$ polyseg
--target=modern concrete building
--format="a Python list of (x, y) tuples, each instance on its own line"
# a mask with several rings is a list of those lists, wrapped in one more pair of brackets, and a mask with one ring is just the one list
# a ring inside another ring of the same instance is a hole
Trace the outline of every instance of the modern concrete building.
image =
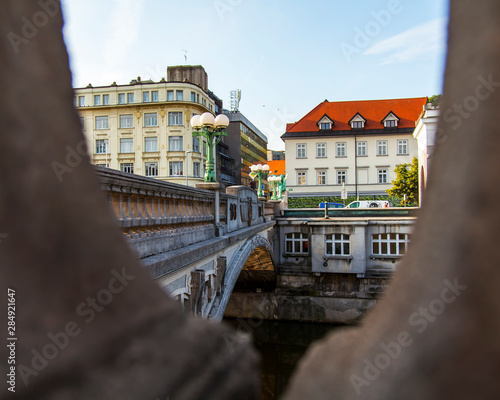
[(297, 122), (288, 124), (285, 133), (282, 137), (285, 143), (287, 182), (287, 188), (294, 189), (288, 196), (293, 197), (316, 196), (340, 196), (343, 183), (349, 195), (355, 196), (378, 195), (386, 195), (385, 190), (391, 187), (391, 182), (396, 176), (394, 170), (397, 164), (410, 163), (413, 157), (417, 156), (417, 141), (412, 135), (417, 121), (427, 101), (426, 97), (404, 99), (333, 102), (324, 101)]
[(202, 66), (174, 66), (167, 69), (167, 80), (163, 79), (159, 82), (143, 81), (139, 77), (126, 85), (113, 84), (109, 86), (79, 88), (75, 89), (75, 106), (80, 115), (84, 134), (87, 140), (93, 164), (108, 167), (127, 172), (182, 184), (186, 184), (187, 178), (190, 186), (203, 181), (206, 145), (201, 139), (193, 138), (189, 123), (192, 116), (206, 112), (217, 114), (222, 111), (222, 101), (208, 89), (208, 76)]
[(267, 153), (267, 160), (270, 161), (285, 160), (285, 152), (283, 151), (272, 150), (268, 150)]
[(414, 131), (413, 136), (417, 141), (418, 147), (418, 158), (420, 171), (419, 174), (419, 204), (421, 204), (422, 196), (427, 183), (428, 172), (436, 140), (438, 130), (439, 108), (433, 106), (433, 105), (429, 103), (424, 106), (422, 114), (418, 120)]
[(250, 166), (256, 163), (261, 163), (265, 164), (267, 161), (267, 146), (268, 140), (266, 136), (256, 127), (240, 112), (233, 112), (224, 110), (230, 121), (228, 129), (228, 136), (223, 138), (224, 143), (228, 145), (229, 155), (234, 161), (234, 184), (249, 186), (251, 181), (250, 175)]

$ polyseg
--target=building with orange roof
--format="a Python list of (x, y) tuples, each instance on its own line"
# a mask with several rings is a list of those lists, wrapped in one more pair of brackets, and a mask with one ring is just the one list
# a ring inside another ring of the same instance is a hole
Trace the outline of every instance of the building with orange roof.
[(287, 188), (291, 188), (290, 197), (317, 196), (340, 196), (344, 184), (349, 196), (387, 195), (385, 190), (392, 186), (391, 181), (397, 177), (394, 170), (398, 164), (411, 162), (412, 158), (418, 156), (417, 141), (412, 135), (417, 121), (427, 103), (427, 97), (402, 99), (332, 102), (325, 100), (298, 121), (287, 125), (285, 134), (280, 137), (285, 141), (287, 184)]
[(285, 160), (283, 159), (284, 160), (280, 160), (268, 161), (267, 163), (269, 166), (269, 173), (272, 175), (284, 175), (285, 173)]

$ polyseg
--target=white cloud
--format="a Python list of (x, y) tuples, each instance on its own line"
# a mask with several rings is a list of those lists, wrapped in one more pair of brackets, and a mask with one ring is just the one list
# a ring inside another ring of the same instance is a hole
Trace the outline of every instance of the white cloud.
[(426, 55), (440, 53), (446, 48), (447, 26), (447, 19), (436, 19), (426, 23), (419, 25), (392, 37), (376, 43), (365, 51), (362, 55), (386, 55), (382, 64), (399, 63), (414, 60)]

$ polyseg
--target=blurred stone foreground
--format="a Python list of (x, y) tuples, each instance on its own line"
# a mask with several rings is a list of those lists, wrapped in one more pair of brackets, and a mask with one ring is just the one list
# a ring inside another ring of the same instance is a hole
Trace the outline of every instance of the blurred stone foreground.
[[(1, 332), (7, 332), (7, 288), (16, 292), (16, 399), (139, 399), (143, 400), (216, 399), (256, 399), (258, 359), (248, 345), (223, 326), (186, 317), (138, 265), (109, 215), (107, 202), (88, 163), (79, 156), (83, 139), (73, 103), (70, 70), (61, 32), (62, 16), (56, 0), (7, 0), (0, 9), (0, 241)], [(500, 134), (500, 1), (451, 1), (451, 25), (441, 124), (428, 189), (410, 251), (387, 293), (360, 327), (334, 334), (312, 348), (299, 367), (285, 399), (500, 399), (500, 248), (498, 244), (500, 184)], [(111, 302), (103, 309), (92, 314), (78, 305), (112, 284), (116, 292)], [(54, 161), (66, 165), (69, 169), (61, 183), (53, 169)], [(7, 371), (8, 347), (0, 345), (1, 371)], [(13, 397), (4, 382), (0, 392), (0, 399)]]

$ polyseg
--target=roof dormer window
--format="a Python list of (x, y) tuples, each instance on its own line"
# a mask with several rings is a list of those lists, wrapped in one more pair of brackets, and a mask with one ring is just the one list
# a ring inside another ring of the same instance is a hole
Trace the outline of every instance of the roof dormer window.
[(385, 128), (396, 128), (400, 119), (391, 111), (385, 118), (381, 121)]
[(323, 131), (328, 130), (332, 130), (333, 124), (334, 124), (332, 119), (329, 118), (328, 115), (325, 114), (317, 123), (317, 124), (319, 127), (319, 129)]
[(351, 129), (364, 129), (366, 121), (366, 120), (361, 114), (357, 113), (349, 122), (351, 126)]

